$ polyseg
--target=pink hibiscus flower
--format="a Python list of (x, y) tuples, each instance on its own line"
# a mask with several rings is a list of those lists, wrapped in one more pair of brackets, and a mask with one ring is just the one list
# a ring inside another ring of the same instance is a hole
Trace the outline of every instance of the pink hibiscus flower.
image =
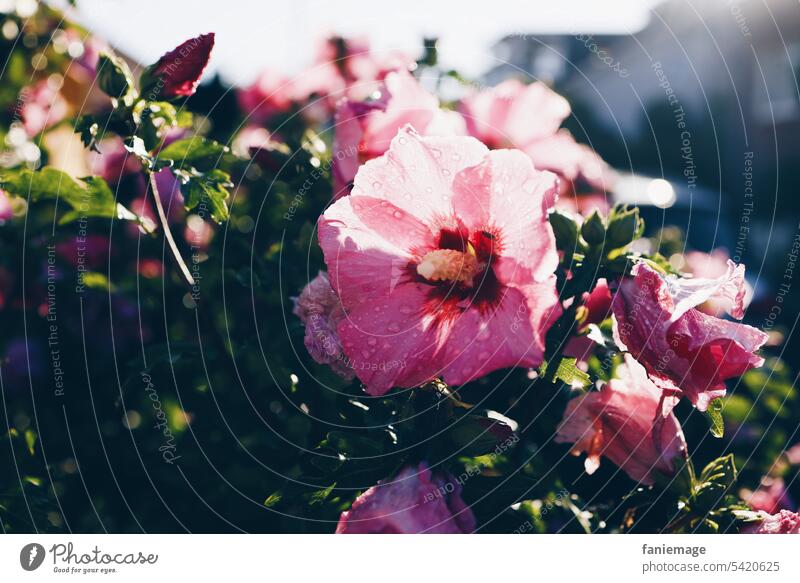
[(460, 497), (461, 485), (449, 476), (435, 475), (423, 461), (418, 467), (408, 466), (401, 470), (393, 480), (380, 482), (357, 498), (350, 510), (342, 513), (336, 530), (336, 534), (452, 534), (471, 533), (475, 528), (475, 517)]
[(460, 110), (466, 120), (468, 132), (492, 148), (514, 147), (525, 151), (532, 159), (537, 169), (553, 171), (567, 180), (562, 187), (570, 191), (570, 184), (582, 180), (595, 190), (604, 191), (609, 189), (615, 174), (590, 147), (577, 143), (567, 130), (558, 130), (571, 111), (569, 103), (543, 83), (537, 82), (527, 85), (516, 79), (509, 79), (492, 88), (470, 94), (462, 100)]
[[(723, 249), (716, 249), (709, 253), (695, 251), (689, 252), (684, 255), (685, 264), (683, 268), (686, 272), (697, 278), (714, 279), (723, 276), (728, 270), (729, 254)], [(730, 299), (723, 297), (713, 297), (697, 307), (697, 309), (710, 315), (719, 317), (730, 311), (732, 307)], [(753, 288), (744, 280), (745, 292), (743, 299), (743, 307), (747, 308), (753, 296)]]
[(760, 521), (742, 528), (742, 532), (748, 534), (800, 534), (800, 513), (792, 512), (788, 510), (781, 510), (778, 513), (771, 515), (764, 511), (758, 513)]
[(448, 136), (467, 134), (464, 122), (458, 113), (440, 110), (438, 99), (426, 91), (409, 72), (394, 72), (387, 75), (378, 99), (366, 101), (343, 100), (339, 105), (335, 120), (335, 134), (333, 148), (333, 162), (334, 192), (337, 197), (346, 194), (359, 166), (366, 161), (382, 155), (387, 149), (400, 128), (409, 123), (421, 134)]
[(753, 353), (767, 341), (767, 335), (753, 327), (724, 320), (703, 313), (694, 308), (712, 298), (726, 297), (731, 301), (731, 315), (738, 319), (743, 318), (744, 280), (744, 266), (728, 261), (728, 271), (717, 279), (688, 279), (662, 275), (643, 262), (634, 265), (631, 278), (624, 278), (612, 302), (615, 340), (621, 349), (629, 351), (643, 364), (654, 383), (673, 397), (684, 395), (700, 410), (704, 411), (713, 399), (724, 396), (726, 379), (740, 376), (749, 369), (763, 365), (763, 359)]
[(489, 152), (483, 144), (470, 137), (422, 137), (408, 126), (399, 131), (386, 154), (367, 163), (358, 171), (352, 195), (338, 199), (319, 219), (319, 236), (332, 286), (338, 294), (347, 315), (338, 328), (344, 351), (370, 394), (382, 395), (394, 386), (413, 387), (439, 376), (452, 385), (462, 384), (500, 368), (541, 364), (545, 334), (553, 318), (559, 315), (554, 272), (559, 260), (547, 214), (553, 203), (557, 181), (553, 174), (536, 171), (523, 153), (509, 150)]
[(782, 508), (787, 509), (794, 508), (794, 504), (790, 497), (783, 478), (766, 476), (762, 479), (758, 488), (754, 491), (746, 490), (742, 490), (740, 494), (741, 498), (754, 510), (759, 511), (764, 511), (770, 514), (777, 512)]
[(585, 468), (588, 474), (594, 473), (599, 466), (601, 455), (608, 458), (634, 480), (650, 486), (658, 473), (670, 476), (675, 468), (674, 461), (686, 452), (686, 443), (679, 423), (672, 411), (662, 418), (661, 411), (661, 391), (648, 379), (645, 369), (627, 354), (624, 363), (616, 369), (617, 377), (605, 384), (601, 390), (589, 392), (570, 400), (554, 441), (560, 443), (574, 443), (572, 454), (586, 453)]

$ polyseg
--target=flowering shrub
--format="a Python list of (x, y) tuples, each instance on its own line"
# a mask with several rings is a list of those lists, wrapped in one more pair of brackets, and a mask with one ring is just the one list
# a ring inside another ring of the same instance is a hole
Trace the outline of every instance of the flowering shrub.
[[(449, 73), (438, 69), (433, 48), (418, 60), (403, 54), (375, 54), (363, 39), (327, 39), (310, 70), (290, 80), (270, 71), (232, 97), (219, 81), (199, 83), (215, 47), (213, 32), (186, 41), (147, 67), (138, 67), (44, 6), (32, 20), (9, 14), (25, 44), (3, 41), (4, 55), (20, 64), (3, 79), (1, 137), (7, 144), (0, 175), (0, 293), (2, 410), (9, 444), (0, 474), (0, 517), (4, 531), (209, 531), (226, 530), (359, 533), (578, 532), (798, 532), (798, 519), (784, 479), (798, 464), (787, 429), (800, 418), (782, 405), (796, 399), (787, 365), (769, 353), (767, 333), (737, 321), (747, 316), (745, 266), (716, 256), (713, 271), (697, 251), (685, 255), (685, 272), (657, 249), (663, 238), (645, 225), (640, 208), (615, 203), (607, 192), (619, 177), (594, 151), (562, 127), (571, 114), (569, 102), (544, 84), (514, 79), (449, 100), (428, 90)], [(600, 199), (602, 212), (580, 211)]]

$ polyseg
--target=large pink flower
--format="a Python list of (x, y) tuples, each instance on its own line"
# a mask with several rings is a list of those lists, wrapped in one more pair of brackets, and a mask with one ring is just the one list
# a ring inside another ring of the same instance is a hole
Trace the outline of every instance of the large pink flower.
[(553, 274), (559, 260), (547, 215), (555, 193), (557, 178), (549, 173), (537, 172), (523, 153), (509, 150), (491, 151), (472, 137), (422, 137), (408, 126), (398, 133), (386, 154), (366, 163), (358, 172), (352, 194), (335, 202), (319, 220), (319, 237), (331, 282), (348, 316), (338, 326), (343, 348), (370, 394), (381, 395), (394, 386), (413, 387), (439, 376), (457, 386), (502, 367), (535, 366), (543, 362), (544, 334), (559, 311)]
[[(582, 180), (596, 190), (604, 191), (610, 187), (614, 177), (613, 172), (590, 147), (577, 143), (568, 130), (558, 130), (562, 123), (571, 113), (569, 103), (543, 83), (537, 82), (527, 85), (516, 79), (509, 79), (492, 88), (474, 92), (464, 98), (460, 109), (466, 120), (468, 132), (492, 148), (514, 147), (525, 151), (532, 159), (537, 169), (553, 171), (572, 183)], [(565, 189), (570, 185), (565, 182)]]
[(758, 513), (760, 521), (743, 529), (743, 533), (754, 534), (800, 534), (800, 513), (792, 512), (788, 510), (781, 510), (777, 514), (771, 515), (763, 511)]
[[(728, 270), (729, 255), (726, 250), (720, 248), (708, 253), (697, 251), (688, 252), (684, 256), (685, 264), (683, 268), (686, 272), (697, 278), (712, 279), (722, 277)], [(713, 297), (697, 307), (697, 309), (710, 315), (719, 317), (732, 309), (731, 299), (724, 297)], [(752, 298), (754, 289), (744, 280), (745, 294), (743, 298), (743, 307), (747, 308)]]
[(384, 154), (399, 129), (410, 123), (420, 134), (447, 136), (467, 134), (464, 122), (458, 113), (441, 110), (437, 98), (426, 91), (410, 73), (404, 71), (389, 73), (386, 77), (378, 99), (364, 101), (344, 100), (339, 104), (335, 120), (335, 134), (333, 148), (333, 164), (334, 190), (336, 197), (345, 194), (361, 163)]
[(408, 465), (391, 480), (380, 482), (357, 498), (350, 510), (342, 513), (336, 530), (336, 534), (452, 534), (471, 533), (475, 528), (475, 517), (460, 497), (461, 485), (450, 477), (434, 474), (423, 461), (418, 467)]
[(725, 394), (725, 380), (742, 375), (745, 371), (763, 364), (763, 359), (753, 353), (767, 341), (767, 335), (753, 327), (724, 320), (703, 313), (694, 308), (713, 298), (725, 297), (731, 301), (731, 315), (738, 319), (743, 318), (744, 282), (744, 266), (729, 261), (727, 272), (717, 279), (689, 279), (662, 275), (643, 261), (634, 266), (631, 278), (623, 279), (613, 301), (615, 339), (622, 350), (628, 350), (644, 365), (654, 383), (672, 396), (684, 395), (703, 412), (712, 400)]
[(686, 443), (679, 423), (672, 411), (662, 417), (661, 392), (648, 378), (644, 368), (627, 354), (625, 363), (617, 368), (617, 377), (608, 382), (600, 391), (593, 391), (572, 399), (566, 409), (555, 439), (559, 443), (574, 443), (573, 454), (586, 453), (585, 468), (590, 475), (599, 467), (601, 455), (606, 457), (626, 472), (631, 478), (644, 484), (652, 484), (657, 474), (671, 475), (675, 468), (675, 460), (686, 452)]

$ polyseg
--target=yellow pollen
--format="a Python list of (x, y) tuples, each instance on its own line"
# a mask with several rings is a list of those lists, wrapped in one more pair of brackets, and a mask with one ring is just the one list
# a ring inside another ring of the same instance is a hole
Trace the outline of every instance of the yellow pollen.
[(441, 249), (428, 252), (417, 266), (417, 273), (429, 281), (443, 281), (462, 282), (471, 286), (473, 279), (479, 270), (480, 264), (474, 254), (447, 249)]

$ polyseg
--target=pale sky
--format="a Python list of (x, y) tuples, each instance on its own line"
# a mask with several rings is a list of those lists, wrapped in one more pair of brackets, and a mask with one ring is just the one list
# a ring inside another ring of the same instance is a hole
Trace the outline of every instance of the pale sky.
[[(404, 49), (416, 53), (425, 34), (440, 38), (440, 59), (445, 66), (456, 68), (469, 76), (476, 76), (493, 64), (489, 47), (505, 35), (515, 33), (629, 33), (638, 31), (648, 23), (650, 9), (658, 0), (498, 0), (475, 2), (448, 0), (404, 0), (400, 2), (355, 0), (78, 0), (78, 12), (72, 17), (140, 62), (147, 63), (185, 39), (204, 32), (216, 32), (217, 41), (211, 67), (231, 82), (248, 83), (267, 65), (288, 74), (296, 73), (311, 60), (314, 38), (334, 32), (344, 35), (368, 35), (375, 50)], [(51, 4), (62, 5), (63, 0), (52, 0)]]

